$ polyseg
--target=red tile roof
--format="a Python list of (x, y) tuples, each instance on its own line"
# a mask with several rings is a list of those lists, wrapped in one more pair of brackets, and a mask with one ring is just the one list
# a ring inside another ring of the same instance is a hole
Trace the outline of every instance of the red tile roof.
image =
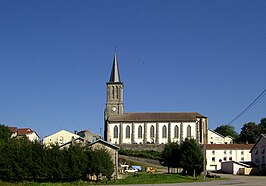
[(20, 128), (17, 130), (18, 134), (19, 135), (23, 135), (30, 134), (34, 132), (32, 129), (28, 128)]
[(234, 150), (232, 149), (238, 149), (249, 150), (255, 145), (253, 144), (206, 144), (206, 150), (217, 150), (230, 149)]

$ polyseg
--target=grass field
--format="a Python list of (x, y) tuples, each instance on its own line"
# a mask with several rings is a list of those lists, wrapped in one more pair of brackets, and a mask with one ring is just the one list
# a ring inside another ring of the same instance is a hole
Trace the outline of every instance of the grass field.
[[(71, 186), (76, 185), (81, 186), (94, 185), (98, 185), (127, 184), (151, 184), (172, 183), (176, 183), (195, 182), (204, 181), (200, 176), (197, 180), (192, 177), (188, 176), (183, 176), (176, 174), (154, 174), (140, 173), (136, 173), (138, 174), (133, 174), (125, 175), (125, 179), (117, 180), (103, 181), (99, 183), (91, 183), (82, 181), (71, 183), (29, 183), (31, 182), (25, 183), (13, 183), (1, 182), (0, 180), (0, 185), (3, 186)], [(211, 179), (206, 180), (210, 182)]]
[(204, 181), (201, 179), (195, 179), (189, 176), (183, 176), (176, 174), (149, 174), (145, 173), (141, 174), (137, 173), (139, 174), (131, 175), (129, 176), (124, 179), (119, 180), (115, 180), (109, 181), (108, 185), (109, 184), (152, 184), (169, 183), (176, 183), (187, 182)]

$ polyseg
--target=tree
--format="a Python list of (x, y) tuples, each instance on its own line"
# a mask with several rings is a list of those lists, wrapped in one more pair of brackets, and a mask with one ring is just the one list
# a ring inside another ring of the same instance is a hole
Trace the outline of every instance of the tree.
[(230, 136), (234, 138), (236, 141), (239, 137), (239, 136), (235, 130), (234, 126), (228, 125), (222, 125), (218, 127), (217, 127), (214, 131), (224, 136)]
[(5, 140), (10, 138), (11, 137), (11, 133), (8, 127), (4, 125), (0, 124), (0, 139)]
[(114, 170), (113, 162), (109, 154), (106, 150), (86, 151), (84, 147), (77, 145), (72, 145), (68, 148), (62, 149), (57, 145), (46, 147), (37, 142), (32, 142), (27, 139), (19, 138), (20, 139), (9, 138), (6, 140), (0, 140), (0, 180), (15, 182), (31, 181), (38, 182), (70, 182), (80, 180), (87, 180), (87, 170), (91, 170), (92, 173), (105, 175), (110, 178)]
[(179, 144), (175, 143), (168, 143), (170, 144), (166, 144), (162, 153), (162, 162), (161, 162), (163, 166), (167, 166), (168, 168), (168, 173), (170, 173), (170, 168), (178, 168), (180, 163), (180, 149)]
[(106, 149), (101, 148), (99, 149), (95, 149), (93, 150), (91, 149), (87, 151), (88, 159), (87, 169), (86, 172), (92, 175), (96, 175), (97, 179), (98, 182), (100, 174), (107, 177), (109, 179), (110, 179), (114, 171), (114, 164), (110, 155)]
[(1, 156), (0, 157), (0, 179), (7, 181), (16, 181), (31, 180), (31, 170), (32, 158), (30, 148), (32, 144), (28, 139), (17, 139), (11, 138), (13, 139), (4, 140), (0, 141), (0, 152)]
[(180, 149), (181, 155), (180, 160), (180, 164), (183, 169), (184, 173), (195, 177), (195, 176), (200, 174), (203, 170), (203, 155), (200, 147), (198, 143), (193, 139), (186, 139), (185, 141), (181, 143)]
[(253, 122), (248, 122), (250, 123), (245, 123), (241, 129), (239, 141), (242, 143), (255, 143), (257, 138), (259, 137), (261, 133), (260, 128), (257, 124)]
[(68, 170), (66, 175), (64, 176), (69, 179), (67, 180), (69, 181), (73, 181), (82, 179), (86, 179), (86, 168), (88, 161), (88, 159), (84, 149), (85, 148), (78, 144), (74, 144), (76, 145), (69, 145), (71, 146), (67, 149), (63, 149), (65, 150), (65, 155), (67, 163)]
[(266, 134), (266, 118), (262, 118), (260, 122), (260, 124), (258, 124), (258, 125), (260, 129), (260, 133), (262, 134)]

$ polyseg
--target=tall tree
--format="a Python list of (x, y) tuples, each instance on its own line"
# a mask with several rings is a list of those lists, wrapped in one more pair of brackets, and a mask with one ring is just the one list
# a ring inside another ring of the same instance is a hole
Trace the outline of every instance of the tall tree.
[(255, 143), (257, 138), (259, 137), (261, 133), (260, 128), (257, 124), (253, 122), (248, 122), (250, 123), (245, 123), (241, 129), (239, 141), (242, 143)]
[(180, 164), (186, 174), (195, 176), (200, 174), (203, 170), (203, 155), (200, 147), (198, 143), (193, 139), (186, 139), (185, 141), (181, 143), (180, 149), (181, 155), (180, 160)]
[(65, 150), (65, 154), (68, 167), (67, 175), (66, 176), (68, 179), (68, 181), (73, 181), (83, 179), (87, 178), (86, 177), (86, 166), (88, 162), (88, 160), (84, 149), (85, 148), (78, 144), (74, 144), (76, 145), (72, 145), (67, 149), (63, 149)]
[(110, 179), (114, 171), (114, 164), (110, 155), (106, 149), (101, 148), (99, 149), (95, 149), (93, 150), (91, 149), (87, 151), (88, 159), (87, 169), (86, 172), (92, 175), (96, 175), (97, 179), (98, 182), (100, 174), (107, 177), (109, 179)]
[(11, 133), (8, 127), (4, 125), (0, 124), (0, 139), (1, 139), (5, 140), (10, 138), (11, 137)]
[(266, 134), (266, 118), (262, 118), (260, 122), (260, 124), (258, 124), (260, 129), (261, 134)]
[(178, 168), (180, 164), (180, 148), (178, 143), (168, 143), (170, 144), (166, 144), (162, 153), (162, 162), (161, 162), (163, 166), (167, 166), (168, 170), (168, 173), (170, 173), (170, 168)]
[(235, 130), (234, 126), (230, 125), (222, 125), (218, 127), (214, 130), (214, 131), (224, 136), (230, 136), (234, 138), (236, 142), (236, 140), (237, 140), (239, 136)]

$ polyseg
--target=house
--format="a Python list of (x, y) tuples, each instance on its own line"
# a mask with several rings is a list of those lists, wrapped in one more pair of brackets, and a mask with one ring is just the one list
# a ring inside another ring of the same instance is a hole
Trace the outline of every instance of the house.
[[(124, 86), (120, 78), (117, 56), (115, 52), (110, 78), (106, 85), (107, 93), (106, 105), (104, 115), (104, 138), (107, 142), (115, 144), (145, 144), (149, 143), (160, 144), (166, 144), (172, 142), (183, 142), (186, 138), (195, 139), (199, 144), (207, 144), (208, 121), (207, 117), (197, 112), (124, 112), (123, 90)], [(160, 85), (158, 85), (158, 89), (160, 89)]]
[(221, 162), (221, 169), (223, 173), (227, 173), (237, 175), (248, 175), (253, 174), (253, 169), (250, 165), (243, 163), (232, 161), (229, 161), (225, 162)]
[(266, 134), (261, 134), (257, 141), (254, 145), (250, 151), (251, 155), (252, 161), (258, 169), (259, 173), (262, 174), (266, 174), (266, 162), (265, 158), (266, 154), (265, 150), (266, 146)]
[(8, 127), (11, 133), (11, 138), (13, 138), (17, 136), (17, 127)]
[(28, 138), (29, 140), (33, 142), (34, 141), (38, 141), (40, 137), (39, 136), (36, 132), (29, 128), (22, 128), (12, 127), (8, 127), (11, 133), (11, 138)]
[(233, 137), (229, 136), (224, 136), (212, 130), (208, 129), (208, 144), (232, 144), (234, 139)]
[(206, 153), (206, 158), (207, 162), (206, 169), (210, 171), (220, 170), (221, 168), (221, 163), (224, 162), (230, 161), (241, 162), (249, 162), (251, 161), (251, 157), (250, 150), (253, 146), (253, 144), (207, 144), (205, 145)]
[(114, 173), (113, 175), (116, 180), (118, 177), (118, 152), (120, 148), (117, 146), (108, 142), (103, 140), (104, 139), (99, 139), (94, 142), (90, 143), (91, 144), (87, 145), (93, 149), (106, 149), (109, 154), (111, 155), (114, 165)]
[(80, 136), (78, 135), (65, 130), (61, 130), (51, 135), (47, 136), (44, 139), (43, 137), (42, 143), (46, 146), (48, 146), (58, 144), (60, 146), (64, 144), (72, 141), (76, 139), (76, 138), (80, 138)]
[(101, 136), (94, 133), (88, 130), (84, 130), (77, 133), (77, 134), (82, 137), (85, 141), (86, 142), (93, 142), (101, 138)]
[(69, 141), (61, 145), (59, 145), (59, 149), (67, 148), (71, 145), (77, 145), (75, 144), (85, 145), (85, 143), (83, 142), (85, 142), (84, 138), (80, 137), (76, 138), (73, 138)]

